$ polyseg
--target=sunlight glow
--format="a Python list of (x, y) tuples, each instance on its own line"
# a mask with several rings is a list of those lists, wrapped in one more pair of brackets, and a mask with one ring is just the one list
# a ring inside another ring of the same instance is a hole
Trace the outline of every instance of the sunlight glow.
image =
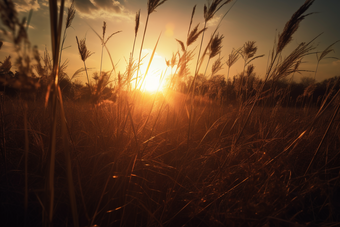
[[(145, 78), (141, 87), (142, 92), (143, 91), (152, 92), (156, 92), (157, 90), (161, 92), (163, 90), (165, 83), (165, 78), (162, 79), (161, 77), (164, 77), (164, 73), (168, 76), (170, 72), (165, 72), (167, 67), (165, 63), (165, 58), (160, 55), (156, 52), (152, 62), (149, 69), (148, 73)], [(146, 72), (148, 62), (149, 62), (150, 57), (152, 50), (148, 50), (144, 49), (142, 55), (146, 55), (147, 53), (147, 57), (144, 60), (140, 68), (140, 72), (139, 77), (141, 76), (144, 77), (144, 73)], [(138, 88), (143, 79), (140, 79)]]
[[(150, 92), (156, 92), (158, 88), (160, 92), (161, 90), (162, 92), (162, 86), (159, 84), (161, 83), (160, 79), (161, 75), (153, 74), (148, 73), (147, 77), (145, 79), (144, 83), (142, 87), (142, 91), (143, 90)], [(164, 84), (163, 82), (162, 84)]]

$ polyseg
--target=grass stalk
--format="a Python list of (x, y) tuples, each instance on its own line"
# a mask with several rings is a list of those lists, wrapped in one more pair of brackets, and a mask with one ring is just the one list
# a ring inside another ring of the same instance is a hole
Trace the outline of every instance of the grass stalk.
[[(25, 101), (24, 106), (24, 121), (25, 139), (25, 171), (24, 169), (25, 175), (25, 184), (24, 201), (25, 215), (25, 219), (27, 218), (28, 200), (28, 163), (29, 145), (28, 129), (27, 114), (27, 104)], [(26, 219), (25, 222), (26, 224)]]
[(329, 131), (329, 130), (334, 122), (335, 119), (338, 113), (340, 106), (340, 102), (338, 102), (336, 108), (333, 113), (332, 117), (327, 127), (326, 131), (325, 131), (321, 140), (315, 152), (314, 153), (312, 158), (305, 172), (305, 176), (306, 175), (310, 168), (315, 158), (323, 143)]
[(74, 182), (73, 177), (71, 154), (70, 155), (71, 150), (69, 144), (69, 136), (68, 134), (66, 120), (61, 91), (59, 85), (58, 87), (59, 98), (60, 104), (60, 108), (59, 108), (61, 119), (61, 126), (62, 138), (63, 148), (65, 159), (66, 167), (66, 171), (68, 186), (68, 191), (69, 195), (72, 214), (73, 223), (75, 227), (79, 226), (77, 207), (75, 192)]
[[(68, 142), (66, 130), (65, 120), (66, 120), (64, 111), (63, 106), (62, 97), (58, 82), (59, 78), (59, 72), (60, 42), (63, 18), (64, 10), (64, 5), (65, 1), (61, 0), (60, 4), (59, 15), (58, 14), (58, 8), (56, 0), (49, 0), (50, 17), (51, 39), (52, 45), (53, 67), (53, 76), (54, 78), (52, 102), (52, 120), (51, 135), (49, 153), (49, 169), (48, 173), (46, 190), (46, 194), (48, 194), (46, 203), (47, 211), (48, 218), (45, 219), (44, 224), (46, 226), (52, 226), (53, 221), (54, 205), (54, 190), (55, 158), (56, 148), (57, 126), (57, 114), (59, 108), (60, 112), (61, 121), (63, 125), (62, 129), (64, 141), (64, 151), (66, 152), (70, 150), (65, 147)], [(77, 227), (79, 226), (78, 220), (78, 216), (76, 210), (76, 204), (73, 183), (71, 165), (71, 161), (70, 156), (65, 153), (67, 172), (67, 178), (68, 182), (71, 207), (73, 219), (74, 226)]]
[[(286, 24), (283, 33), (279, 35), (279, 40), (277, 44), (276, 48), (277, 49), (273, 48), (270, 62), (266, 74), (265, 79), (261, 87), (257, 93), (255, 99), (242, 127), (237, 136), (233, 144), (234, 147), (238, 142), (248, 121), (261, 94), (263, 90), (266, 83), (269, 79), (278, 80), (280, 76), (286, 76), (297, 71), (297, 65), (301, 64), (301, 59), (308, 53), (312, 50), (311, 44), (318, 36), (308, 43), (302, 43), (279, 65), (274, 68), (275, 64), (279, 64), (276, 61), (284, 49), (292, 39), (293, 34), (297, 31), (299, 24), (304, 18), (311, 14), (303, 15), (313, 3), (315, 0), (306, 0), (306, 2), (293, 14), (291, 18)], [(291, 71), (289, 71), (292, 65), (294, 69)], [(272, 72), (276, 69), (276, 76)]]
[(1, 154), (3, 158), (5, 167), (5, 172), (7, 172), (7, 160), (6, 143), (5, 125), (4, 108), (4, 92), (1, 92), (0, 97), (0, 110), (1, 130), (0, 128), (1, 132)]
[(145, 25), (143, 34), (142, 39), (139, 55), (137, 65), (138, 65), (137, 68), (136, 78), (135, 85), (135, 89), (137, 89), (138, 79), (140, 65), (142, 52), (143, 48), (144, 42), (145, 37), (148, 24), (149, 19), (149, 15), (151, 14), (148, 14), (147, 16)]

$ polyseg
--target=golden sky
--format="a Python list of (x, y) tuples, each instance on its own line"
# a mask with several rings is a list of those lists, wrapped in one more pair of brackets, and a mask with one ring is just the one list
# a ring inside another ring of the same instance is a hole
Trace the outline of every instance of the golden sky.
[[(76, 15), (71, 27), (67, 31), (62, 61), (69, 60), (67, 72), (70, 76), (83, 65), (78, 52), (76, 41), (76, 36), (80, 39), (86, 37), (86, 43), (90, 51), (95, 53), (86, 61), (87, 67), (91, 68), (90, 74), (100, 69), (101, 44), (99, 39), (90, 27), (94, 29), (98, 34), (102, 34), (103, 20), (107, 25), (107, 35), (117, 31), (123, 31), (111, 38), (107, 44), (118, 71), (124, 72), (127, 60), (132, 49), (134, 37), (135, 15), (137, 11), (141, 10), (140, 25), (134, 55), (136, 59), (139, 53), (147, 12), (147, 0), (75, 0)], [(238, 0), (222, 22), (218, 32), (224, 35), (221, 56), (225, 62), (232, 49), (242, 47), (245, 42), (255, 40), (258, 48), (257, 55), (265, 54), (265, 57), (254, 61), (255, 71), (259, 77), (263, 77), (268, 59), (269, 53), (273, 46), (275, 36), (282, 31), (285, 24), (296, 10), (303, 4), (305, 0)], [(203, 7), (207, 0), (169, 0), (155, 10), (150, 16), (142, 54), (148, 54), (143, 63), (145, 66), (159, 36), (160, 38), (155, 57), (150, 70), (157, 74), (161, 73), (165, 66), (165, 59), (169, 60), (174, 52), (179, 51), (180, 47), (176, 39), (185, 41), (188, 30), (192, 9), (196, 4), (196, 13), (194, 17), (193, 26), (199, 23), (201, 29), (204, 23), (203, 14)], [(300, 42), (308, 42), (321, 33), (323, 33), (314, 43), (317, 51), (322, 51), (332, 43), (340, 39), (339, 18), (340, 0), (318, 0), (312, 5), (308, 12), (317, 12), (304, 20), (284, 54), (288, 55)], [(27, 16), (30, 9), (34, 9), (29, 30), (29, 38), (32, 45), (37, 45), (41, 51), (50, 50), (50, 44), (49, 13), (47, 0), (15, 0), (16, 5), (21, 17)], [(317, 79), (319, 81), (333, 76), (340, 75), (340, 60), (332, 59), (324, 59), (320, 64)], [(224, 13), (230, 8), (234, 1), (223, 7), (209, 23), (204, 38), (205, 45)], [(316, 55), (314, 54), (304, 59), (301, 69), (313, 71), (316, 65)], [(4, 45), (0, 52), (0, 60), (14, 51), (11, 45), (5, 40)], [(196, 50), (194, 59), (191, 63), (191, 74), (196, 63), (201, 36), (191, 48)], [(231, 70), (230, 77), (243, 71), (243, 63), (241, 59)], [(107, 53), (103, 54), (103, 70), (110, 70), (110, 63)], [(340, 58), (340, 42), (334, 46), (334, 51), (329, 56)], [(226, 74), (227, 68), (226, 64), (219, 74)], [(305, 72), (303, 76), (314, 76), (314, 72)], [(85, 82), (85, 74), (81, 78)], [(207, 74), (210, 75), (210, 66)], [(67, 1), (67, 7), (71, 3)], [(201, 71), (204, 72), (205, 65)]]

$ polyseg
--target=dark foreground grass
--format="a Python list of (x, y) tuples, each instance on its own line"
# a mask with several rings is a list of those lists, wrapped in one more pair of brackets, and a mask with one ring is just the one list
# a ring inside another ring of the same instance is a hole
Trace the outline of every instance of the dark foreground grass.
[[(230, 106), (222, 108), (212, 104), (196, 105), (191, 146), (187, 150), (186, 131), (188, 124), (185, 102), (171, 101), (160, 94), (152, 108), (153, 96), (145, 94), (138, 97), (133, 105), (132, 120), (136, 132), (137, 143), (134, 136), (131, 121), (124, 122), (128, 113), (124, 106), (113, 103), (96, 107), (86, 103), (65, 102), (65, 111), (71, 147), (72, 168), (80, 226), (89, 226), (91, 222), (100, 226), (322, 226), (335, 226), (340, 223), (339, 150), (340, 142), (339, 115), (335, 120), (314, 159), (314, 155), (334, 111), (330, 108), (312, 125), (317, 109), (281, 108), (256, 107), (237, 144), (233, 144), (244, 123), (248, 110)], [(25, 214), (24, 203), (25, 173), (24, 156), (25, 147), (24, 101), (5, 97), (4, 106), (6, 157), (1, 158), (0, 194), (1, 198), (1, 226), (40, 226), (43, 213), (44, 187), (47, 171), (47, 154), (49, 139), (51, 113), (39, 102), (28, 101), (27, 122), (29, 144), (28, 165), (28, 208)], [(72, 226), (72, 218), (67, 185), (65, 162), (61, 144), (62, 138), (58, 131), (56, 152), (54, 226)]]

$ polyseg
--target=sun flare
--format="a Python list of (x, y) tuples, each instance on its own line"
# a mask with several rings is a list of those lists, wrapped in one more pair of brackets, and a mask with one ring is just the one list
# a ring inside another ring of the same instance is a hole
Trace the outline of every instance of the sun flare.
[(144, 84), (142, 86), (142, 90), (144, 90), (148, 92), (156, 92), (157, 90), (161, 91), (162, 89), (162, 84), (163, 84), (161, 80), (160, 75), (158, 77), (157, 74), (152, 74), (150, 75), (148, 74), (145, 79)]
[[(168, 76), (169, 72), (166, 72), (166, 69), (165, 58), (156, 52), (154, 57), (151, 63), (146, 76), (144, 77), (145, 74), (147, 70), (147, 65), (146, 63), (141, 65), (140, 67), (139, 82), (138, 88), (141, 88), (142, 91), (150, 92), (152, 93), (158, 91), (162, 92), (161, 91), (163, 90), (166, 78), (164, 78)], [(150, 56), (152, 51), (153, 50), (143, 49), (142, 55)], [(146, 56), (145, 62), (149, 62), (149, 58), (147, 57)]]

